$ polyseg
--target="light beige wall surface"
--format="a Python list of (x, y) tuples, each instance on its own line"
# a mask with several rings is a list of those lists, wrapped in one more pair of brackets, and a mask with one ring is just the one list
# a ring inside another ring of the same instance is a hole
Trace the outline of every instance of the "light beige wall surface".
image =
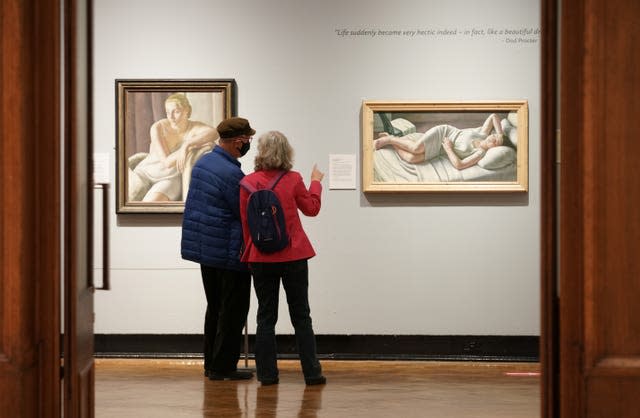
[[(234, 78), (238, 84), (238, 114), (250, 119), (258, 134), (275, 128), (288, 135), (296, 151), (296, 168), (307, 180), (313, 164), (328, 172), (329, 154), (360, 154), (360, 108), (363, 100), (529, 100), (529, 193), (512, 195), (452, 194), (368, 196), (357, 190), (329, 190), (326, 177), (322, 211), (317, 218), (302, 220), (319, 256), (310, 261), (310, 295), (314, 329), (320, 334), (518, 335), (539, 335), (540, 186), (539, 181), (540, 102), (539, 37), (524, 32), (520, 35), (499, 34), (500, 30), (513, 32), (539, 29), (539, 3), (526, 0), (495, 0), (480, 2), (456, 0), (360, 0), (187, 1), (94, 0), (94, 105), (95, 151), (111, 155), (111, 181), (115, 190), (115, 78), (189, 79), (194, 78)], [(201, 333), (205, 305), (198, 265), (180, 259), (180, 215), (116, 215), (112, 200), (111, 220), (112, 291), (96, 294), (96, 333)], [(283, 295), (278, 332), (292, 334)], [(425, 31), (419, 35), (383, 36), (380, 31)], [(242, 159), (244, 172), (252, 172), (254, 149)], [(256, 300), (253, 295), (248, 327), (254, 333)]]

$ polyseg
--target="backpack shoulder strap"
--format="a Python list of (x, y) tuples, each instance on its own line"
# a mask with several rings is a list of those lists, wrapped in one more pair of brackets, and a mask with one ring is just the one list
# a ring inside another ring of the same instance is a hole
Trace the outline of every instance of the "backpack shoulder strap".
[(239, 182), (239, 183), (241, 187), (242, 187), (250, 193), (250, 194), (256, 191), (257, 189), (246, 181), (246, 177)]
[(268, 186), (267, 189), (273, 190), (282, 177), (286, 174), (286, 171), (280, 171), (278, 175), (277, 174)]

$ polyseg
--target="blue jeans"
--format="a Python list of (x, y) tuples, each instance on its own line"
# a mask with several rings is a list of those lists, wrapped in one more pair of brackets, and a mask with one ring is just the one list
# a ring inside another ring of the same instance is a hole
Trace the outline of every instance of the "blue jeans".
[(251, 263), (251, 269), (253, 276), (254, 287), (258, 301), (257, 324), (255, 352), (257, 375), (258, 380), (271, 380), (278, 377), (277, 358), (277, 346), (275, 332), (275, 327), (278, 317), (279, 289), (281, 280), (286, 294), (291, 322), (294, 328), (297, 346), (303, 373), (305, 378), (312, 378), (321, 376), (321, 367), (317, 357), (315, 335), (313, 330), (308, 299), (308, 267), (307, 260), (295, 260), (297, 261), (274, 263)]

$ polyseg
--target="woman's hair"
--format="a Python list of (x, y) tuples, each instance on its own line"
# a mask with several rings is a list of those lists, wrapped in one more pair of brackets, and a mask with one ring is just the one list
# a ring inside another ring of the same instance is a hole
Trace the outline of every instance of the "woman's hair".
[(184, 93), (175, 93), (166, 98), (165, 100), (165, 104), (169, 102), (174, 102), (178, 104), (178, 106), (182, 108), (187, 110), (187, 118), (191, 117), (192, 109), (192, 108), (188, 99)]
[(288, 141), (285, 135), (278, 131), (270, 131), (261, 135), (258, 140), (258, 153), (255, 159), (255, 171), (262, 170), (276, 169), (288, 171), (293, 167), (293, 150)]

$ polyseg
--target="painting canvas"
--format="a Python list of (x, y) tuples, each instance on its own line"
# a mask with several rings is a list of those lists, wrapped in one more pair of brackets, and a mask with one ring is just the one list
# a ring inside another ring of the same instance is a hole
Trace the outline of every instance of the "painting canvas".
[(526, 100), (515, 101), (451, 102), (418, 102), (364, 101), (362, 108), (362, 175), (363, 191), (388, 193), (409, 192), (526, 192), (528, 185), (528, 108)]
[(198, 159), (211, 150), (215, 145), (218, 135), (215, 127), (224, 119), (235, 115), (235, 81), (231, 79), (201, 80), (116, 80), (117, 128), (117, 213), (182, 213), (188, 190), (191, 170)]

